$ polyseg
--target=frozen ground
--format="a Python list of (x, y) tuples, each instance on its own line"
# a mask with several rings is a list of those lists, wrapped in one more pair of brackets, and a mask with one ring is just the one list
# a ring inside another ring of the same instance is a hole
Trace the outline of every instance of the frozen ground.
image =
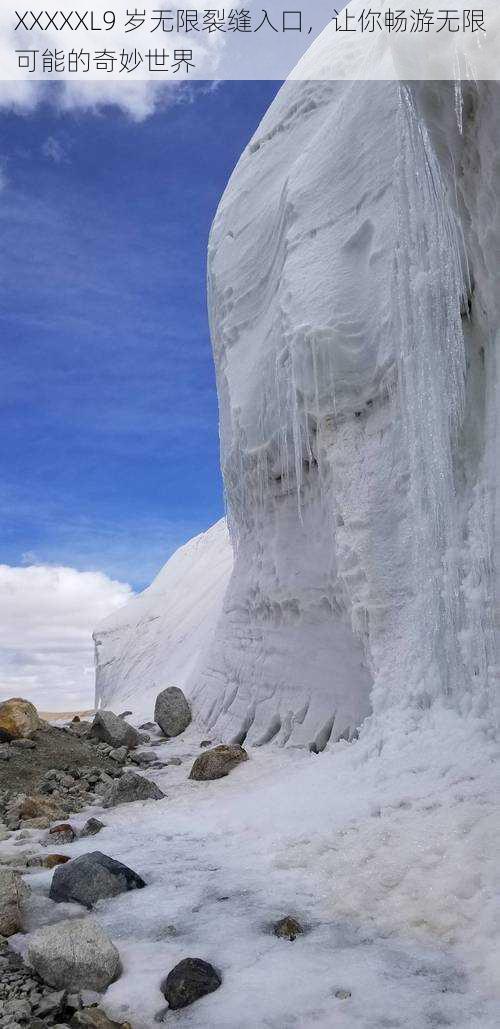
[[(475, 732), (454, 714), (434, 711), (418, 732), (406, 731), (381, 747), (370, 729), (355, 744), (340, 743), (319, 756), (299, 749), (267, 747), (250, 750), (250, 760), (225, 779), (205, 784), (186, 779), (201, 738), (197, 733), (158, 745), (161, 752), (182, 757), (181, 766), (170, 766), (153, 776), (168, 796), (163, 801), (127, 805), (102, 813), (107, 827), (94, 839), (85, 839), (61, 849), (72, 856), (96, 848), (129, 864), (146, 879), (148, 888), (100, 903), (95, 913), (121, 950), (125, 974), (105, 994), (108, 1012), (130, 1020), (135, 1029), (153, 1026), (156, 1013), (166, 1008), (159, 987), (168, 970), (184, 956), (198, 956), (211, 961), (223, 974), (223, 987), (186, 1010), (166, 1014), (166, 1025), (201, 1027), (350, 1027), (447, 1026), (489, 1029), (499, 1024), (499, 914), (495, 884), (499, 840), (497, 749), (478, 724)], [(32, 874), (31, 926), (83, 913), (77, 905), (56, 905), (48, 899), (51, 871)], [(274, 938), (269, 925), (288, 912), (298, 917), (308, 932), (293, 943)], [(334, 996), (339, 989), (352, 995), (344, 1000)], [(13, 939), (23, 949), (26, 936)]]

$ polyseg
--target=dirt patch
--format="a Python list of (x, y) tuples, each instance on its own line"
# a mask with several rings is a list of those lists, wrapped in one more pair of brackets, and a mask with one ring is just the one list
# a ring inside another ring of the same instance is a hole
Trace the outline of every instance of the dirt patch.
[(0, 761), (0, 789), (12, 791), (31, 793), (45, 772), (52, 769), (70, 772), (83, 766), (92, 766), (116, 775), (116, 763), (100, 752), (96, 746), (79, 737), (69, 729), (48, 726), (35, 732), (31, 739), (35, 745), (32, 749), (20, 749), (8, 744), (1, 745), (1, 750), (8, 751), (9, 759)]

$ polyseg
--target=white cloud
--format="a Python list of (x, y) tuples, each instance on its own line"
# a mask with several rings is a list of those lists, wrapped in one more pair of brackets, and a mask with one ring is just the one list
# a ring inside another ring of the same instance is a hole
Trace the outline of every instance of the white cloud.
[(109, 614), (126, 603), (133, 594), (128, 584), (111, 579), (101, 572), (82, 572), (70, 567), (43, 565), (20, 567), (0, 565), (0, 700), (13, 696), (22, 696), (33, 701), (40, 710), (70, 710), (93, 705), (94, 669), (93, 646), (91, 635), (93, 628)]

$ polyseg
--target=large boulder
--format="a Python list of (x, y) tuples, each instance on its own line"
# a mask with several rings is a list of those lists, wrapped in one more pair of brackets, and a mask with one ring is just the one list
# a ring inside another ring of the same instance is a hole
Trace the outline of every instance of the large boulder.
[(55, 988), (76, 991), (84, 989), (103, 991), (121, 974), (121, 965), (118, 951), (104, 931), (94, 919), (88, 917), (81, 919), (69, 919), (36, 930), (30, 938), (27, 955), (31, 965), (44, 981)]
[(227, 745), (223, 744), (206, 751), (197, 757), (192, 767), (189, 778), (196, 781), (214, 780), (225, 776), (240, 763), (248, 759), (248, 755), (244, 748), (238, 745)]
[(127, 866), (99, 851), (86, 853), (55, 869), (52, 879), (49, 896), (55, 902), (74, 902), (79, 903), (90, 909), (98, 900), (114, 896), (126, 891), (143, 888), (146, 884), (140, 876)]
[(162, 986), (162, 990), (170, 1008), (175, 1010), (183, 1008), (209, 993), (213, 992), (220, 987), (222, 981), (220, 976), (211, 964), (199, 958), (186, 958), (180, 962), (171, 970)]
[(8, 937), (22, 930), (22, 907), (30, 891), (28, 886), (23, 880), (19, 872), (9, 869), (0, 869), (0, 936)]
[(120, 804), (146, 800), (156, 800), (163, 799), (165, 795), (156, 784), (142, 776), (134, 772), (130, 771), (125, 773), (111, 785), (104, 798), (103, 803), (106, 808), (116, 806)]
[(110, 711), (98, 711), (95, 716), (89, 734), (90, 738), (94, 738), (109, 745), (114, 748), (118, 748), (124, 745), (128, 749), (132, 749), (136, 747), (140, 741), (139, 735), (135, 729), (124, 720)]
[(31, 737), (36, 730), (40, 728), (41, 723), (35, 706), (28, 701), (20, 698), (13, 698), (0, 703), (0, 738), (6, 740)]
[(177, 687), (168, 687), (158, 694), (155, 704), (154, 715), (155, 722), (159, 725), (166, 737), (176, 737), (187, 728), (191, 721), (191, 711), (187, 700), (182, 690)]

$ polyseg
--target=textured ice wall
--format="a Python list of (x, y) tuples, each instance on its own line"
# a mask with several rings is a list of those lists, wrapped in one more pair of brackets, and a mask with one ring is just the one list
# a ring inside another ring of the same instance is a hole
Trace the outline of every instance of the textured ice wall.
[(175, 552), (148, 589), (111, 616), (94, 632), (96, 660), (96, 704), (116, 710), (127, 708), (139, 718), (151, 719), (157, 692), (166, 686), (175, 684), (190, 691), (190, 679), (197, 676), (197, 669), (211, 640), (221, 609), (223, 597), (232, 567), (232, 552), (224, 519), (204, 533), (196, 537)]
[(271, 739), (321, 745), (359, 724), (372, 704), (382, 721), (413, 720), (436, 702), (481, 715), (489, 711), (496, 667), (494, 643), (495, 525), (498, 437), (495, 346), (498, 330), (498, 85), (419, 84), (308, 82), (285, 84), (241, 158), (218, 209), (209, 244), (209, 299), (221, 414), (222, 461), (236, 563), (207, 665), (194, 690), (202, 717), (221, 734), (256, 742)]
[[(186, 686), (200, 719), (222, 737), (322, 746), (357, 727), (372, 709), (380, 725), (411, 724), (436, 703), (491, 719), (497, 679), (498, 594), (500, 407), (497, 384), (500, 132), (497, 84), (424, 83), (307, 81), (286, 83), (243, 154), (221, 202), (209, 241), (209, 298), (221, 417), (221, 452), (236, 565), (220, 612), (231, 560), (217, 579), (215, 611), (194, 603), (186, 636), (176, 610), (176, 590), (183, 603), (187, 593), (182, 576), (173, 578), (167, 595), (152, 587), (145, 617), (134, 618), (143, 601), (97, 634), (98, 695), (105, 702), (149, 703), (156, 687), (170, 681)], [(212, 575), (210, 561), (198, 569), (192, 562), (189, 581), (195, 597)]]

